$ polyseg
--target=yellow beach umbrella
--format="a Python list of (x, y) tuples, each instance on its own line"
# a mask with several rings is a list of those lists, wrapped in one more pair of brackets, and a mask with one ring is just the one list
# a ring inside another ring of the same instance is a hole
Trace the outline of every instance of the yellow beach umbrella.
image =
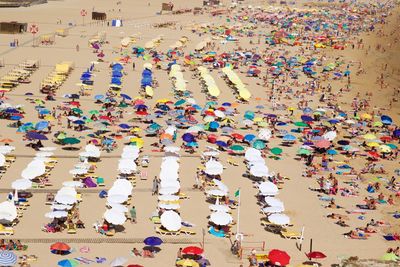
[(368, 120), (371, 120), (372, 118), (372, 116), (370, 114), (364, 113), (361, 115), (361, 118)]
[(370, 142), (366, 145), (369, 147), (377, 147), (380, 145), (376, 142)]
[(138, 137), (133, 137), (135, 138), (131, 138), (130, 141), (132, 143), (136, 143), (136, 146), (140, 147), (139, 148), (143, 147), (144, 143), (144, 140), (143, 139)]
[(182, 259), (184, 260), (180, 260), (176, 262), (177, 267), (178, 266), (187, 267), (199, 267), (199, 265), (196, 261), (189, 259)]
[(53, 121), (56, 119), (51, 115), (47, 115), (43, 118), (47, 121)]
[(372, 140), (377, 139), (375, 135), (370, 133), (363, 135), (363, 138), (367, 140)]
[(169, 99), (165, 98), (161, 99), (159, 99), (158, 98), (157, 103), (166, 103), (170, 101)]
[(381, 145), (377, 148), (381, 151), (379, 152), (385, 153), (389, 153), (391, 152), (391, 148), (389, 146), (385, 145)]

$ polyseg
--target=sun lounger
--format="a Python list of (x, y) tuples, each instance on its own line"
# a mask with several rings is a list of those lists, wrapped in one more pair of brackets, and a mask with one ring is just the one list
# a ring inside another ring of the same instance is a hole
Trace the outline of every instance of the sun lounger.
[(103, 186), (101, 187), (105, 186), (104, 178), (102, 177), (97, 177), (96, 180), (96, 182), (98, 186)]
[(69, 228), (67, 228), (67, 233), (70, 234), (76, 234), (77, 232), (76, 227), (72, 228), (67, 227)]
[(180, 234), (180, 231), (171, 231), (165, 230), (159, 227), (157, 227), (155, 228), (156, 232), (157, 233), (161, 235), (170, 235), (175, 236)]
[(193, 231), (186, 228), (181, 228), (180, 232), (183, 234), (188, 235), (196, 235), (196, 232)]
[(301, 233), (300, 233), (293, 231), (292, 231), (288, 229), (284, 229), (286, 230), (281, 230), (280, 232), (281, 236), (285, 238), (286, 239), (294, 239), (298, 240), (301, 239)]
[(149, 219), (155, 224), (160, 224), (161, 223), (160, 218), (159, 216), (154, 216)]
[(14, 233), (14, 229), (11, 227), (5, 227), (1, 225), (0, 230), (0, 235), (4, 235), (6, 236), (13, 235)]

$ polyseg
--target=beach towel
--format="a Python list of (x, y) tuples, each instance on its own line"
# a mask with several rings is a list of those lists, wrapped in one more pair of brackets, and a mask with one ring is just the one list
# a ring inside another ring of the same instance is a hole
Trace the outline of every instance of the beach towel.
[(83, 264), (90, 264), (95, 262), (95, 261), (82, 257), (75, 257), (77, 258), (73, 258)]
[(100, 263), (99, 264), (106, 262), (106, 258), (102, 257), (95, 257), (96, 261), (96, 263)]
[(355, 205), (360, 209), (365, 210), (369, 210), (369, 207), (366, 205), (358, 204), (360, 205)]

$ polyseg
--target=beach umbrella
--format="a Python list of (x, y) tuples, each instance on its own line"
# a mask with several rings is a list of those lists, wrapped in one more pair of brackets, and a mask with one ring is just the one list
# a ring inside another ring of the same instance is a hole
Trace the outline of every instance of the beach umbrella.
[(226, 225), (230, 224), (233, 220), (230, 214), (224, 212), (218, 211), (217, 212), (213, 212), (210, 216), (210, 221), (217, 225), (225, 226)]
[(254, 148), (260, 150), (264, 149), (266, 146), (266, 144), (261, 140), (255, 140), (252, 145), (253, 147)]
[(182, 137), (183, 141), (188, 142), (194, 142), (195, 140), (194, 136), (193, 135), (189, 133), (186, 133), (182, 135)]
[(313, 251), (306, 254), (306, 256), (310, 259), (321, 259), (326, 258), (326, 255), (324, 253), (317, 251)]
[(294, 122), (294, 125), (300, 127), (309, 127), (309, 125), (307, 123), (300, 121), (296, 122)]
[(201, 248), (196, 246), (187, 246), (189, 247), (185, 247), (182, 251), (183, 254), (194, 255), (200, 255), (205, 251)]
[(29, 132), (27, 133), (27, 137), (28, 139), (41, 140), (48, 140), (48, 139), (45, 135), (35, 132)]
[(225, 196), (227, 195), (227, 191), (225, 191), (218, 189), (212, 189), (214, 190), (210, 190), (206, 191), (207, 196), (208, 195), (215, 196)]
[(273, 206), (276, 207), (284, 207), (284, 203), (279, 199), (274, 197), (265, 197), (264, 200), (267, 205), (273, 207)]
[(290, 256), (284, 251), (274, 249), (270, 251), (268, 255), (268, 261), (273, 264), (276, 265), (281, 266), (285, 266), (289, 264), (290, 262)]
[(62, 138), (62, 143), (67, 145), (71, 145), (80, 143), (80, 140), (76, 138), (72, 137), (67, 137), (63, 139)]
[(240, 145), (233, 145), (229, 148), (233, 151), (236, 152), (240, 152), (244, 151), (244, 147)]
[(164, 242), (158, 237), (152, 236), (145, 238), (143, 242), (148, 246), (158, 246), (162, 244)]
[(180, 106), (186, 103), (186, 100), (182, 99), (179, 100), (174, 103), (174, 106)]
[(381, 118), (382, 123), (388, 125), (392, 124), (392, 118), (386, 115), (382, 115)]
[(110, 264), (111, 267), (123, 266), (128, 260), (127, 258), (120, 256), (121, 257), (117, 257), (112, 260)]
[(290, 134), (285, 134), (287, 135), (283, 136), (283, 140), (286, 141), (295, 141), (297, 138), (294, 136)]
[(126, 221), (126, 217), (124, 213), (120, 211), (112, 209), (108, 209), (104, 214), (103, 216), (106, 221), (112, 224), (117, 225), (121, 225)]
[(333, 149), (329, 149), (328, 151), (327, 149), (327, 154), (332, 155), (336, 155), (339, 153), (337, 151)]
[(11, 187), (16, 190), (24, 190), (28, 189), (32, 187), (32, 182), (30, 180), (26, 179), (18, 179), (13, 182), (12, 181)]
[(58, 266), (65, 267), (74, 267), (80, 264), (79, 263), (77, 260), (73, 259), (64, 259), (66, 260), (62, 260), (58, 262)]
[(125, 94), (120, 94), (120, 96), (124, 99), (128, 100), (132, 100), (133, 99), (129, 96)]
[(243, 139), (244, 141), (249, 142), (253, 141), (256, 137), (256, 136), (252, 134), (248, 134), (246, 135), (245, 135)]
[(280, 155), (281, 154), (283, 150), (282, 149), (278, 147), (275, 147), (271, 149), (270, 152), (275, 155)]
[(308, 115), (302, 115), (301, 117), (302, 121), (306, 122), (310, 122), (313, 121), (313, 118)]
[(69, 245), (63, 242), (55, 242), (57, 243), (53, 243), (50, 247), (51, 252), (54, 254), (65, 254), (69, 252), (70, 252), (71, 248)]
[(290, 224), (290, 219), (287, 215), (283, 214), (272, 214), (268, 216), (268, 221), (274, 224), (281, 225), (286, 225)]
[(177, 213), (174, 211), (168, 210), (170, 211), (166, 211), (161, 215), (160, 219), (162, 226), (164, 226), (167, 230), (172, 231), (178, 231), (182, 226), (181, 227), (182, 220), (178, 213)]
[(181, 260), (180, 260), (175, 263), (177, 266), (188, 267), (197, 267), (201, 266), (195, 261), (191, 259), (183, 259)]
[(230, 207), (226, 205), (215, 204), (211, 204), (210, 206), (209, 204), (209, 209), (216, 212), (224, 212), (228, 213), (230, 211)]
[(331, 144), (328, 140), (324, 139), (322, 139), (318, 141), (315, 144), (315, 146), (318, 148), (325, 148), (325, 149), (331, 146)]
[(373, 134), (369, 133), (364, 135), (363, 134), (363, 138), (367, 140), (374, 140), (378, 138)]
[(270, 207), (266, 207), (261, 210), (265, 213), (280, 213), (284, 211), (285, 210), (283, 206), (272, 206)]
[(62, 211), (58, 210), (56, 211), (54, 211), (46, 213), (45, 216), (47, 218), (52, 218), (50, 219), (57, 218), (65, 218), (69, 215), (68, 214), (66, 211)]
[(258, 138), (262, 140), (268, 141), (272, 136), (272, 133), (270, 129), (269, 129), (263, 128), (265, 129), (261, 129), (258, 134)]
[(14, 266), (17, 262), (18, 257), (17, 256), (14, 252), (6, 250), (1, 250), (0, 253), (0, 266)]
[(278, 192), (278, 188), (274, 183), (267, 181), (265, 182), (263, 182), (259, 184), (259, 189), (261, 193), (266, 192)]
[(0, 204), (0, 221), (5, 222), (9, 222), (7, 223), (14, 221), (17, 217), (17, 209), (14, 203), (9, 201), (5, 201), (1, 203)]

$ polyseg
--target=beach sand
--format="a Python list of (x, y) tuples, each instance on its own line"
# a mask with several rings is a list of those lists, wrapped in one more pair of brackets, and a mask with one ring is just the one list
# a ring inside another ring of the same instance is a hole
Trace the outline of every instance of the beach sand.
[[(61, 61), (74, 61), (75, 68), (64, 84), (57, 92), (57, 101), (45, 103), (49, 110), (64, 100), (61, 95), (77, 91), (80, 75), (96, 58), (88, 44), (89, 37), (106, 30), (108, 45), (104, 46), (105, 62), (96, 65), (95, 84), (92, 96), (106, 93), (110, 76), (108, 64), (118, 58), (118, 54), (112, 54), (113, 47), (118, 47), (122, 38), (133, 34), (138, 36), (136, 44), (141, 45), (161, 34), (165, 37), (157, 50), (165, 51), (183, 35), (190, 39), (185, 51), (190, 51), (204, 38), (185, 29), (190, 23), (223, 23), (223, 18), (189, 14), (177, 15), (157, 15), (162, 1), (138, 1), (123, 1), (121, 6), (115, 5), (115, 1), (95, 0), (80, 1), (68, 0), (64, 1), (51, 1), (47, 4), (15, 9), (0, 9), (3, 22), (15, 20), (39, 24), (39, 35), (53, 32), (60, 28), (69, 28), (69, 36), (57, 37), (54, 45), (32, 47), (32, 35), (28, 33), (16, 35), (0, 35), (0, 57), (5, 61), (5, 67), (0, 69), (0, 77), (27, 59), (38, 59), (41, 67), (31, 76), (31, 84), (20, 84), (15, 90), (6, 94), (11, 104), (24, 104), (26, 121), (38, 121), (34, 105), (27, 102), (25, 94), (29, 92), (35, 94), (31, 98), (44, 98), (39, 92), (40, 81)], [(81, 189), (83, 202), (79, 205), (81, 218), (86, 224), (86, 229), (79, 229), (77, 234), (58, 233), (54, 234), (41, 232), (41, 226), (50, 221), (43, 215), (51, 210), (45, 203), (46, 190), (57, 190), (62, 187), (62, 182), (73, 179), (69, 171), (79, 160), (78, 151), (68, 151), (58, 148), (55, 154), (59, 159), (50, 176), (51, 186), (40, 192), (33, 191), (33, 197), (15, 229), (15, 234), (11, 239), (20, 239), (29, 246), (28, 251), (16, 254), (36, 254), (40, 259), (31, 266), (55, 266), (60, 259), (83, 256), (92, 259), (97, 256), (109, 259), (119, 256), (129, 257), (129, 262), (150, 266), (174, 266), (177, 250), (188, 245), (199, 245), (202, 241), (202, 230), (206, 231), (209, 211), (204, 192), (192, 190), (196, 169), (201, 163), (199, 157), (192, 157), (181, 151), (180, 176), (182, 189), (190, 198), (182, 201), (180, 210), (183, 220), (195, 223), (196, 236), (162, 237), (164, 241), (161, 252), (153, 259), (131, 257), (129, 252), (133, 247), (142, 248), (142, 239), (155, 234), (154, 226), (148, 218), (157, 206), (157, 198), (151, 195), (152, 178), (159, 173), (162, 153), (152, 152), (149, 144), (156, 140), (146, 137), (142, 155), (150, 155), (150, 166), (146, 169), (149, 179), (137, 181), (132, 200), (137, 209), (138, 224), (125, 223), (123, 232), (110, 238), (96, 234), (91, 225), (100, 220), (105, 210), (105, 200), (98, 197), (98, 190), (89, 192)], [(325, 266), (336, 263), (343, 257), (378, 258), (383, 255), (389, 245), (380, 235), (375, 235), (367, 240), (348, 240), (342, 235), (346, 230), (333, 223), (326, 215), (330, 212), (309, 188), (318, 186), (315, 180), (302, 177), (303, 163), (295, 159), (298, 146), (284, 147), (283, 160), (266, 159), (269, 169), (289, 178), (282, 187), (279, 197), (285, 204), (286, 214), (290, 216), (295, 228), (299, 231), (304, 227), (303, 250), (299, 251), (294, 240), (286, 240), (275, 234), (265, 231), (260, 224), (261, 213), (256, 198), (257, 190), (249, 179), (242, 176), (246, 169), (244, 163), (239, 160), (239, 166), (233, 166), (227, 163), (227, 155), (221, 153), (220, 160), (226, 168), (223, 174), (223, 180), (229, 187), (232, 195), (236, 189), (241, 188), (240, 231), (244, 233), (244, 254), (248, 255), (253, 248), (258, 250), (265, 244), (265, 250), (277, 248), (288, 252), (294, 265), (305, 260), (311, 238), (314, 250), (322, 251), (329, 257), (319, 261)], [(394, 89), (400, 86), (399, 64), (400, 44), (393, 39), (400, 34), (396, 32), (384, 38), (377, 37), (375, 33), (364, 34), (357, 38), (363, 38), (365, 47), (373, 47), (367, 56), (364, 50), (347, 48), (343, 51), (328, 49), (323, 51), (328, 58), (342, 57), (348, 62), (360, 62), (367, 73), (352, 77), (352, 91), (339, 99), (342, 109), (350, 110), (351, 100), (359, 92), (362, 96), (367, 92), (373, 92), (371, 103), (384, 113), (392, 116), (398, 122), (400, 107), (398, 100), (388, 108)], [(6, 128), (6, 122), (2, 120), (1, 138), (14, 138), (16, 160), (0, 180), (1, 196), (4, 200), (8, 190), (34, 155), (34, 151), (22, 142), (23, 134), (15, 134), (15, 128)], [(247, 266), (247, 259), (239, 259), (230, 253), (230, 239), (219, 239), (205, 234), (205, 254), (213, 266)], [(118, 161), (123, 147), (122, 142), (118, 148), (110, 153), (103, 152), (101, 161), (97, 165), (96, 175), (106, 178), (104, 190), (110, 188), (117, 176)], [(245, 68), (239, 74), (254, 96), (249, 104), (240, 104), (237, 109), (242, 113), (260, 104), (270, 107), (265, 89), (260, 85), (262, 81), (244, 76)], [(120, 28), (102, 26), (90, 22), (89, 16), (85, 18), (85, 27), (79, 14), (82, 7), (87, 10), (106, 11), (110, 18), (124, 18), (124, 26)], [(136, 66), (135, 72), (127, 65), (123, 91), (130, 96), (139, 95), (143, 59), (134, 59)], [(174, 98), (171, 82), (164, 70), (154, 70), (154, 74), (160, 85), (155, 91), (155, 98), (145, 101), (150, 107), (160, 98)], [(397, 204), (385, 210), (379, 209), (368, 213), (363, 222), (353, 215), (348, 222), (351, 229), (363, 225), (373, 217), (388, 220), (393, 226), (397, 222), (386, 214), (399, 208), (398, 199)], [(196, 101), (201, 105), (207, 101), (206, 96), (201, 90), (199, 81), (187, 70), (183, 74)], [(235, 96), (217, 72), (213, 70), (212, 74), (221, 91), (221, 102), (235, 102)], [(52, 255), (49, 250), (50, 244), (60, 240), (64, 241), (76, 250), (69, 256)], [(399, 25), (399, 9), (395, 8), (387, 26), (383, 26), (385, 33), (392, 33)], [(387, 88), (381, 90), (375, 82), (381, 71), (382, 64), (388, 64)], [(357, 197), (347, 198), (337, 198), (337, 204), (350, 208), (364, 199), (364, 193)], [(150, 27), (151, 23), (177, 20), (177, 29), (159, 29)], [(201, 1), (187, 1), (175, 0), (175, 8), (192, 8), (201, 5)], [(85, 112), (96, 108), (91, 97), (82, 97), (80, 101)], [(399, 167), (398, 161), (384, 161), (385, 169), (391, 171)], [(374, 49), (377, 43), (392, 44), (385, 52), (378, 52)], [(345, 81), (332, 81), (332, 87), (334, 92), (345, 86)], [(7, 45), (16, 37), (19, 41), (19, 48), (11, 48)], [(240, 47), (256, 47), (245, 39), (240, 39)], [(280, 138), (271, 138), (269, 147), (280, 145)], [(235, 45), (230, 44), (220, 48), (220, 52), (234, 49)], [(90, 253), (82, 253), (78, 250), (84, 246), (90, 246)], [(319, 94), (315, 94), (311, 105), (316, 108)], [(362, 166), (362, 159), (351, 161), (353, 166)], [(296, 100), (283, 100), (290, 106), (296, 106)], [(353, 64), (350, 69), (355, 73), (357, 64)], [(206, 148), (206, 142), (201, 142), (199, 147)], [(70, 133), (77, 137), (86, 133)], [(62, 20), (62, 25), (56, 24), (57, 19)], [(70, 21), (78, 26), (67, 26)], [(45, 141), (45, 145), (52, 145), (51, 141)], [(232, 215), (236, 220), (237, 210)], [(76, 52), (76, 44), (81, 48)], [(121, 7), (122, 13), (116, 10)]]

